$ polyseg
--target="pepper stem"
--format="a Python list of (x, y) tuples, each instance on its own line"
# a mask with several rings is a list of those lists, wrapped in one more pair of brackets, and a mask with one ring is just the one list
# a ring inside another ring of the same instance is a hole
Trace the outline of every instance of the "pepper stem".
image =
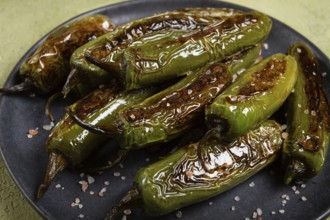
[(22, 83), (12, 86), (8, 88), (0, 88), (0, 93), (10, 94), (14, 94), (26, 91), (31, 89), (32, 88), (32, 84), (31, 82), (27, 77)]
[(51, 106), (54, 101), (55, 100), (63, 96), (61, 92), (56, 92), (58, 93), (55, 93), (49, 97), (46, 103), (45, 109), (45, 113), (47, 117), (48, 117), (51, 122), (54, 122), (55, 120), (51, 112)]
[(96, 134), (107, 135), (112, 136), (115, 134), (116, 134), (117, 129), (110, 126), (99, 126), (91, 124), (80, 119), (76, 113), (69, 107), (67, 107), (66, 110), (67, 114), (70, 116), (73, 121), (83, 128), (92, 132)]
[(106, 216), (105, 220), (113, 220), (121, 213), (126, 209), (136, 206), (141, 198), (141, 196), (138, 190), (139, 189), (133, 188), (132, 187), (120, 201), (117, 205), (112, 208), (111, 213), (110, 213)]
[(68, 165), (68, 161), (60, 154), (53, 152), (49, 155), (49, 161), (47, 167), (46, 173), (43, 181), (40, 185), (38, 190), (37, 197), (39, 199), (42, 197), (48, 188), (52, 181), (58, 173), (62, 171)]
[(77, 72), (78, 74), (77, 68), (73, 68), (70, 72), (67, 78), (67, 80), (64, 86), (63, 85), (62, 93), (65, 99), (66, 96), (67, 98), (67, 96), (71, 90), (72, 89), (79, 83), (77, 79)]

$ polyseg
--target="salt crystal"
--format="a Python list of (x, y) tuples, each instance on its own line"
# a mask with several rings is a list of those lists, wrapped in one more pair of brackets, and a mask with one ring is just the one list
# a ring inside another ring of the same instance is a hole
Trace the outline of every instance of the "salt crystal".
[(80, 173), (80, 176), (81, 178), (84, 177), (85, 174), (84, 173)]
[(301, 188), (306, 188), (306, 184), (301, 184)]
[(253, 217), (254, 219), (257, 218), (258, 215), (257, 212), (254, 211), (252, 215), (252, 219)]
[(254, 187), (255, 185), (254, 181), (253, 183), (252, 181), (249, 185), (249, 187)]
[(127, 220), (127, 216), (125, 214), (122, 218), (122, 220)]
[(324, 77), (328, 74), (325, 72), (321, 73), (322, 76)]
[(104, 184), (105, 185), (109, 185), (109, 181), (105, 181)]
[(303, 51), (299, 48), (297, 48), (297, 52), (300, 53)]
[(132, 213), (130, 209), (125, 209), (124, 212), (125, 215), (130, 215)]
[(95, 182), (95, 179), (91, 176), (87, 175), (87, 180), (89, 184), (91, 184)]
[(238, 196), (237, 196), (233, 199), (236, 201), (240, 201), (240, 197)]
[(232, 206), (231, 209), (233, 211), (237, 210), (236, 209), (235, 206)]
[(116, 177), (119, 177), (120, 176), (120, 172), (115, 172), (112, 174)]
[(176, 217), (179, 218), (183, 217), (182, 216), (182, 212), (181, 211), (177, 211), (176, 213)]
[(212, 204), (213, 206), (213, 202), (209, 202), (210, 207)]
[(125, 180), (127, 178), (125, 176), (121, 176), (121, 180)]
[(95, 194), (94, 191), (90, 191), (90, 195), (94, 195)]
[(83, 214), (79, 214), (78, 218), (84, 218), (84, 215)]
[(279, 212), (279, 213), (284, 214), (285, 212), (285, 210), (284, 209), (280, 209)]
[(303, 201), (307, 201), (307, 198), (304, 196), (302, 196), (301, 199)]
[(296, 189), (295, 194), (299, 195), (297, 194), (300, 194), (300, 192), (301, 191), (297, 190)]
[(80, 203), (80, 199), (78, 198), (79, 197), (75, 198), (75, 203), (78, 204)]
[(61, 188), (61, 186), (62, 185), (58, 184), (54, 187), (57, 188)]
[(262, 210), (260, 208), (256, 208), (258, 209), (256, 210), (258, 215), (261, 216), (262, 214)]
[(81, 209), (83, 208), (83, 204), (79, 204), (78, 206), (80, 210)]
[(43, 125), (43, 129), (47, 131), (50, 131), (52, 128), (52, 126), (50, 125)]
[(274, 215), (277, 213), (274, 211), (272, 211), (271, 214)]

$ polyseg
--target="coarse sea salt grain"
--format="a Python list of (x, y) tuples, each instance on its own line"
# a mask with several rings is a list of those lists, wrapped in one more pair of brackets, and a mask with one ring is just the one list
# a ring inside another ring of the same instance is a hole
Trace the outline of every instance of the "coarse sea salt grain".
[(179, 218), (181, 218), (183, 214), (182, 215), (182, 211), (177, 211), (176, 213), (176, 217)]
[(58, 184), (54, 187), (57, 188), (61, 188), (61, 184)]
[(279, 213), (284, 214), (285, 212), (285, 210), (284, 209), (280, 209), (279, 212)]
[(254, 181), (253, 183), (252, 181), (249, 185), (249, 187), (254, 187), (255, 185)]
[(234, 199), (234, 200), (238, 202), (239, 200), (240, 202), (240, 197), (239, 196), (235, 196)]
[(133, 212), (129, 209), (126, 209), (123, 211), (125, 215), (129, 215)]
[(304, 196), (302, 196), (301, 199), (303, 201), (307, 201), (307, 198)]
[(120, 172), (115, 172), (112, 174), (116, 177), (119, 177), (120, 176)]
[(256, 208), (258, 209), (256, 210), (258, 215), (261, 216), (262, 214), (262, 210), (260, 208)]
[(95, 182), (95, 180), (92, 176), (88, 175), (87, 176), (87, 180), (89, 184), (91, 184)]

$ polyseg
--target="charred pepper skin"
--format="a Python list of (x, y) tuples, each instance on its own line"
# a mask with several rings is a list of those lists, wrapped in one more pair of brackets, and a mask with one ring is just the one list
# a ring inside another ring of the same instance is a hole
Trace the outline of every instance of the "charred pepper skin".
[(330, 133), (329, 105), (322, 87), (322, 78), (318, 61), (309, 47), (302, 43), (296, 43), (290, 47), (288, 53), (296, 59), (298, 63), (298, 75), (297, 82), (295, 86), (295, 92), (291, 94), (287, 102), (288, 109), (287, 114), (287, 127), (288, 137), (284, 144), (282, 156), (283, 168), (285, 173), (284, 178), (284, 182), (288, 184), (296, 180), (303, 180), (308, 179), (316, 175), (321, 171), (326, 159), (329, 143)]
[(236, 82), (235, 82), (224, 92), (217, 97), (212, 104), (206, 107), (205, 114), (206, 122), (209, 128), (219, 128), (223, 136), (228, 140), (239, 137), (252, 128), (256, 127), (263, 121), (272, 115), (285, 101), (293, 89), (297, 78), (297, 63), (293, 57), (280, 54), (276, 54), (267, 58), (245, 71)]
[[(75, 167), (85, 160), (91, 153), (95, 151), (107, 141), (110, 138), (107, 136), (96, 134), (84, 129), (74, 122), (68, 114), (65, 114), (60, 122), (55, 126), (46, 143), (46, 148), (50, 157), (44, 181), (40, 186), (38, 196), (40, 198), (47, 188), (56, 174), (68, 166), (72, 166)], [(95, 91), (78, 101), (69, 107), (79, 115), (79, 117), (93, 124), (97, 123), (102, 125), (106, 119), (110, 120), (113, 119), (118, 111), (127, 106), (135, 104), (154, 94), (157, 90), (153, 88), (143, 89), (138, 91), (124, 92), (117, 82), (113, 81), (103, 88), (95, 90)], [(104, 112), (97, 111), (102, 108), (107, 109), (107, 118), (104, 118)]]
[(64, 83), (70, 71), (70, 65), (69, 63), (70, 57), (74, 50), (91, 40), (108, 32), (113, 28), (113, 24), (108, 17), (101, 15), (96, 15), (92, 16), (87, 16), (72, 22), (56, 30), (48, 36), (35, 53), (24, 62), (20, 68), (20, 76), (34, 86), (39, 93), (44, 94), (52, 92), (55, 90), (60, 88)]
[[(215, 22), (219, 20), (219, 16), (227, 16), (241, 12), (229, 9), (219, 9), (213, 9), (208, 12), (209, 16), (205, 16), (205, 9), (187, 9), (186, 12), (181, 12), (177, 11), (158, 14), (130, 22), (122, 26), (118, 27), (113, 31), (100, 37), (89, 43), (84, 45), (76, 50), (73, 54), (70, 61), (71, 65), (73, 68), (63, 89), (63, 93), (64, 95), (68, 94), (70, 90), (80, 83), (87, 84), (98, 85), (110, 80), (116, 75), (114, 73), (120, 69), (121, 63), (119, 62), (123, 49), (127, 48), (129, 44), (138, 38), (150, 33), (168, 29), (187, 30), (192, 30)], [(107, 65), (103, 65), (101, 64), (107, 61)]]
[(242, 50), (262, 42), (268, 35), (271, 29), (272, 23), (270, 17), (258, 12), (248, 12), (226, 17), (217, 22), (171, 39), (153, 39), (152, 43), (144, 42), (144, 43), (131, 46), (124, 51), (123, 63), (125, 64), (120, 72), (119, 79), (128, 90), (133, 89), (146, 87), (153, 84), (164, 82), (171, 79), (185, 75), (189, 71), (199, 68), (209, 62), (216, 61), (222, 61), (227, 57)]
[(279, 153), (283, 142), (281, 136), (282, 130), (280, 125), (274, 121), (266, 121), (256, 129), (249, 132), (243, 136), (229, 143), (214, 141), (208, 143), (208, 156), (213, 158), (210, 160), (200, 160), (197, 154), (198, 143), (193, 144), (180, 148), (169, 156), (157, 162), (139, 170), (135, 177), (134, 184), (135, 189), (131, 190), (124, 200), (119, 206), (113, 209), (117, 212), (125, 202), (130, 202), (135, 199), (139, 199), (138, 203), (143, 204), (144, 209), (148, 215), (155, 216), (163, 215), (192, 204), (197, 203), (215, 196), (237, 185), (252, 176), (275, 160)]
[(78, 124), (85, 128), (98, 133), (106, 134), (118, 140), (121, 147), (125, 149), (136, 149), (146, 147), (153, 144), (170, 141), (195, 126), (199, 120), (203, 118), (204, 110), (205, 106), (211, 103), (214, 98), (228, 87), (232, 82), (232, 75), (242, 68), (246, 68), (254, 63), (260, 52), (260, 45), (243, 52), (235, 56), (231, 59), (227, 60), (225, 65), (220, 63), (211, 63), (197, 71), (193, 72), (175, 84), (152, 96), (140, 103), (124, 109), (120, 111), (115, 119), (108, 121), (108, 125), (104, 126), (87, 124), (77, 117), (72, 115)]

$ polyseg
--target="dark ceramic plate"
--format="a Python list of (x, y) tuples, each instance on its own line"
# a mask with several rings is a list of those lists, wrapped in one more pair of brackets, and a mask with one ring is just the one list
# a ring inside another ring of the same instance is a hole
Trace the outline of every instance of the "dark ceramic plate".
[[(41, 215), (48, 219), (78, 219), (80, 214), (84, 214), (84, 219), (103, 219), (112, 206), (118, 201), (130, 187), (135, 174), (139, 168), (157, 160), (159, 154), (146, 150), (140, 150), (129, 156), (124, 162), (122, 167), (117, 167), (100, 175), (94, 176), (95, 181), (85, 193), (80, 190), (79, 180), (86, 180), (86, 176), (81, 178), (79, 174), (68, 171), (62, 172), (53, 183), (43, 198), (38, 201), (35, 199), (36, 191), (43, 177), (47, 161), (47, 155), (44, 147), (48, 132), (42, 129), (42, 125), (50, 123), (44, 115), (45, 97), (15, 96), (8, 96), (2, 95), (0, 102), (0, 140), (2, 155), (9, 170), (21, 190)], [(182, 219), (243, 219), (247, 217), (251, 217), (253, 212), (258, 208), (262, 209), (264, 219), (322, 219), (330, 213), (330, 192), (329, 188), (330, 178), (330, 164), (328, 160), (322, 172), (316, 177), (306, 183), (306, 188), (297, 185), (300, 194), (295, 194), (291, 187), (283, 184), (280, 178), (280, 173), (271, 174), (270, 170), (275, 170), (277, 164), (264, 170), (238, 186), (210, 200), (182, 209)], [(245, 10), (249, 9), (219, 1), (203, 0), (146, 0), (144, 1), (132, 1), (108, 6), (88, 12), (82, 15), (100, 13), (108, 15), (117, 25), (158, 12), (186, 7), (230, 7)], [(322, 72), (330, 72), (330, 61), (320, 50), (309, 41), (289, 27), (274, 19), (272, 31), (267, 41), (270, 49), (263, 51), (265, 56), (278, 52), (285, 53), (289, 45), (297, 41), (302, 41), (311, 47), (320, 61)], [(6, 86), (12, 85), (18, 82), (18, 71), (21, 64), (37, 47), (44, 38), (32, 47), (17, 64), (11, 73), (7, 81)], [(127, 219), (148, 219), (141, 210), (135, 209)], [(40, 133), (31, 139), (26, 138), (28, 129), (40, 127)], [(58, 119), (63, 112), (64, 103), (57, 103), (54, 110)], [(78, 197), (84, 207), (71, 207), (71, 203)], [(160, 219), (177, 219), (175, 212), (159, 218)], [(289, 195), (290, 199), (283, 207), (281, 198), (283, 194)], [(108, 188), (104, 197), (100, 197), (96, 194), (104, 187)], [(330, 73), (325, 78), (324, 85), (330, 85)], [(116, 149), (110, 141), (105, 149)], [(119, 172), (125, 179), (112, 175), (114, 172)], [(330, 97), (330, 87), (325, 87), (327, 96)], [(304, 202), (300, 200), (303, 195), (308, 199)], [(240, 196), (240, 201), (235, 201), (234, 196)], [(104, 185), (104, 181), (109, 181), (109, 186)], [(251, 182), (255, 183), (254, 187), (248, 186)], [(280, 208), (284, 210), (284, 214), (279, 213)], [(90, 195), (90, 191), (95, 191), (94, 195)], [(270, 213), (275, 210), (275, 215)], [(150, 161), (145, 159), (150, 157)], [(235, 210), (231, 210), (234, 205)]]

